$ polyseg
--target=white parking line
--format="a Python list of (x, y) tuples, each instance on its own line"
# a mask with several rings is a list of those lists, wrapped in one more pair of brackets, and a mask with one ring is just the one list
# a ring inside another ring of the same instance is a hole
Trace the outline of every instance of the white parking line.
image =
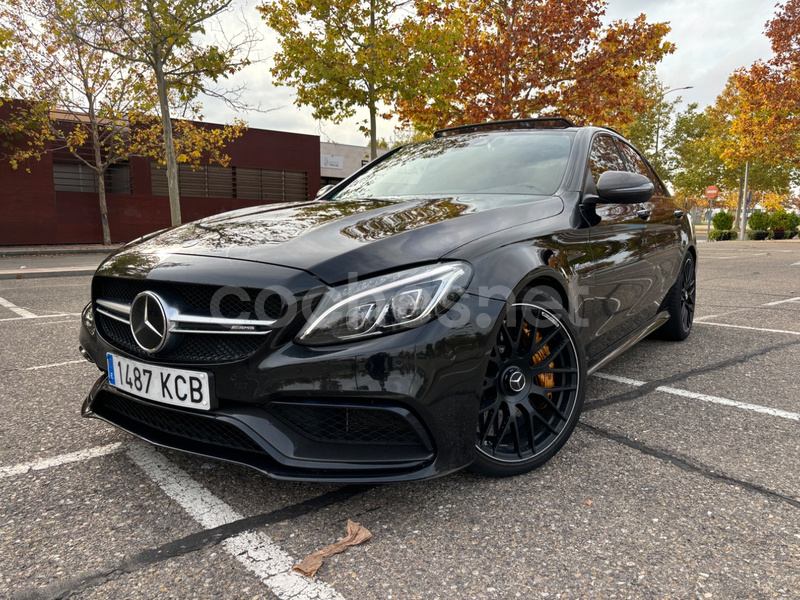
[(4, 298), (0, 297), (0, 306), (4, 307), (10, 310), (18, 315), (22, 318), (36, 318), (35, 314), (31, 312), (17, 306), (12, 303)]
[[(280, 600), (344, 600), (341, 595), (325, 583), (307, 578), (290, 570), (296, 561), (267, 537), (257, 532), (245, 532), (227, 539), (224, 543), (225, 550), (257, 576)], [(241, 515), (148, 445), (138, 442), (130, 444), (128, 455), (169, 497), (177, 503), (197, 522), (204, 528), (212, 528), (241, 519)]]
[(80, 360), (75, 360), (49, 364), (15, 369), (17, 371), (32, 371), (51, 368), (74, 364), (81, 363), (87, 363), (86, 359), (78, 359)]
[(0, 467), (0, 479), (24, 474), (30, 471), (37, 471), (76, 462), (80, 462), (86, 460), (119, 452), (122, 447), (122, 443), (117, 442), (105, 446), (97, 447), (40, 460), (4, 467)]
[(45, 315), (33, 315), (32, 313), (28, 313), (32, 316), (23, 316), (10, 318), (6, 318), (0, 319), (0, 322), (15, 321), (27, 320), (34, 319), (40, 319), (57, 318), (71, 316), (80, 316), (80, 313), (64, 313)]
[(753, 327), (729, 324), (709, 322), (705, 321), (695, 321), (696, 324), (701, 325), (706, 325), (747, 330), (770, 333), (776, 333), (794, 335), (800, 335), (800, 332), (796, 331)]
[[(795, 421), (800, 421), (800, 414), (791, 412), (733, 400), (666, 386), (660, 386), (655, 389), (656, 391), (691, 399), (738, 408), (750, 411)], [(648, 382), (641, 381), (604, 373), (594, 373), (593, 376), (604, 379), (636, 387), (644, 386)]]
[(786, 303), (791, 303), (800, 302), (800, 297), (794, 297), (796, 298), (792, 298), (778, 301), (772, 302), (762, 305), (763, 306), (774, 306)]

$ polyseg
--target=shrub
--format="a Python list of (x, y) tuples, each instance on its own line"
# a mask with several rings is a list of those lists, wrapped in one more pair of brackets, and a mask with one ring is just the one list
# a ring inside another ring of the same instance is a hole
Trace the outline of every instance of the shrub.
[(756, 211), (749, 216), (747, 224), (753, 231), (767, 231), (770, 227), (770, 217), (767, 213), (760, 211)]
[(800, 227), (800, 215), (793, 213), (788, 213), (788, 222), (789, 226), (787, 228), (787, 238), (791, 238), (795, 237), (798, 233), (798, 227)]
[(714, 229), (708, 233), (708, 241), (721, 241), (736, 240), (738, 237), (738, 233), (735, 231), (730, 229), (726, 230)]
[(734, 216), (726, 211), (721, 211), (712, 217), (712, 223), (715, 230), (724, 231), (728, 231), (732, 228), (734, 220)]
[(748, 230), (746, 233), (748, 240), (763, 240), (768, 237), (770, 232), (766, 230)]
[(771, 229), (774, 231), (792, 229), (792, 216), (784, 210), (777, 210), (769, 218)]

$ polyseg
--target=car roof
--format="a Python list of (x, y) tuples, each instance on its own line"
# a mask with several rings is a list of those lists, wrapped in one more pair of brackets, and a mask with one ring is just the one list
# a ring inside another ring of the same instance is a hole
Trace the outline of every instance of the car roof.
[(540, 130), (557, 129), (589, 129), (610, 131), (624, 138), (622, 134), (611, 127), (601, 126), (578, 126), (568, 119), (563, 117), (541, 117), (539, 118), (513, 119), (471, 124), (446, 128), (435, 131), (434, 138), (440, 138), (484, 131)]
[(481, 131), (495, 131), (529, 129), (564, 129), (576, 127), (572, 122), (565, 118), (559, 117), (547, 117), (543, 118), (536, 118), (505, 120), (474, 124), (453, 127), (437, 130), (434, 134), (434, 138), (448, 137), (456, 135)]

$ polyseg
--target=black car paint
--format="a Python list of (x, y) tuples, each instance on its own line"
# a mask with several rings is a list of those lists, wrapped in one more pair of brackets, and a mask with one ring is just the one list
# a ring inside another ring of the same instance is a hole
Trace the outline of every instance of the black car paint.
[[(687, 216), (679, 216), (668, 197), (656, 196), (648, 203), (610, 204), (581, 201), (595, 190), (584, 190), (587, 150), (594, 134), (608, 130), (578, 129), (565, 181), (554, 197), (513, 198), (513, 205), (478, 211), (488, 199), (476, 196), (348, 202), (342, 207), (326, 199), (335, 196), (336, 188), (317, 202), (247, 209), (189, 224), (125, 247), (102, 264), (96, 275), (256, 288), (278, 281), (293, 294), (319, 295), (331, 285), (413, 265), (446, 260), (465, 260), (473, 266), (475, 276), (460, 303), (475, 314), (487, 314), (489, 327), (478, 327), (473, 319), (453, 329), (435, 320), (420, 328), (350, 344), (313, 348), (294, 343), (289, 335), (298, 331), (299, 320), (248, 360), (212, 366), (221, 408), (208, 417), (235, 422), (255, 433), (269, 457), (215, 451), (217, 457), (254, 466), (274, 477), (290, 479), (399, 481), (442, 475), (471, 463), (479, 388), (490, 344), (508, 300), (533, 283), (545, 283), (558, 292), (586, 349), (591, 370), (657, 327), (665, 319), (662, 302), (687, 253), (694, 253), (694, 235)], [(388, 403), (398, 410), (409, 410), (428, 436), (429, 454), (410, 457), (398, 453), (326, 448), (293, 437), (261, 418), (262, 407), (271, 402), (354, 402), (363, 407)], [(105, 352), (121, 352), (82, 327), (80, 344), (103, 370)], [(205, 455), (203, 446), (150, 435), (149, 441)], [(83, 415), (93, 416), (92, 405), (99, 394), (110, 393), (103, 374), (84, 403)]]

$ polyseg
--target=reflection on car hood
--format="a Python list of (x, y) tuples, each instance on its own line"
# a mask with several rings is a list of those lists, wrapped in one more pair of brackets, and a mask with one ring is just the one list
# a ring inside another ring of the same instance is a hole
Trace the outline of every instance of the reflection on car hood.
[(443, 198), (376, 200), (322, 201), (299, 204), (278, 204), (245, 209), (211, 217), (181, 226), (124, 248), (121, 253), (190, 255), (234, 258), (291, 267), (309, 272), (329, 283), (345, 280), (351, 272), (366, 274), (415, 263), (435, 260), (461, 246), (485, 235), (523, 223), (554, 216), (564, 209), (560, 198), (517, 196), (480, 196), (475, 195)]

